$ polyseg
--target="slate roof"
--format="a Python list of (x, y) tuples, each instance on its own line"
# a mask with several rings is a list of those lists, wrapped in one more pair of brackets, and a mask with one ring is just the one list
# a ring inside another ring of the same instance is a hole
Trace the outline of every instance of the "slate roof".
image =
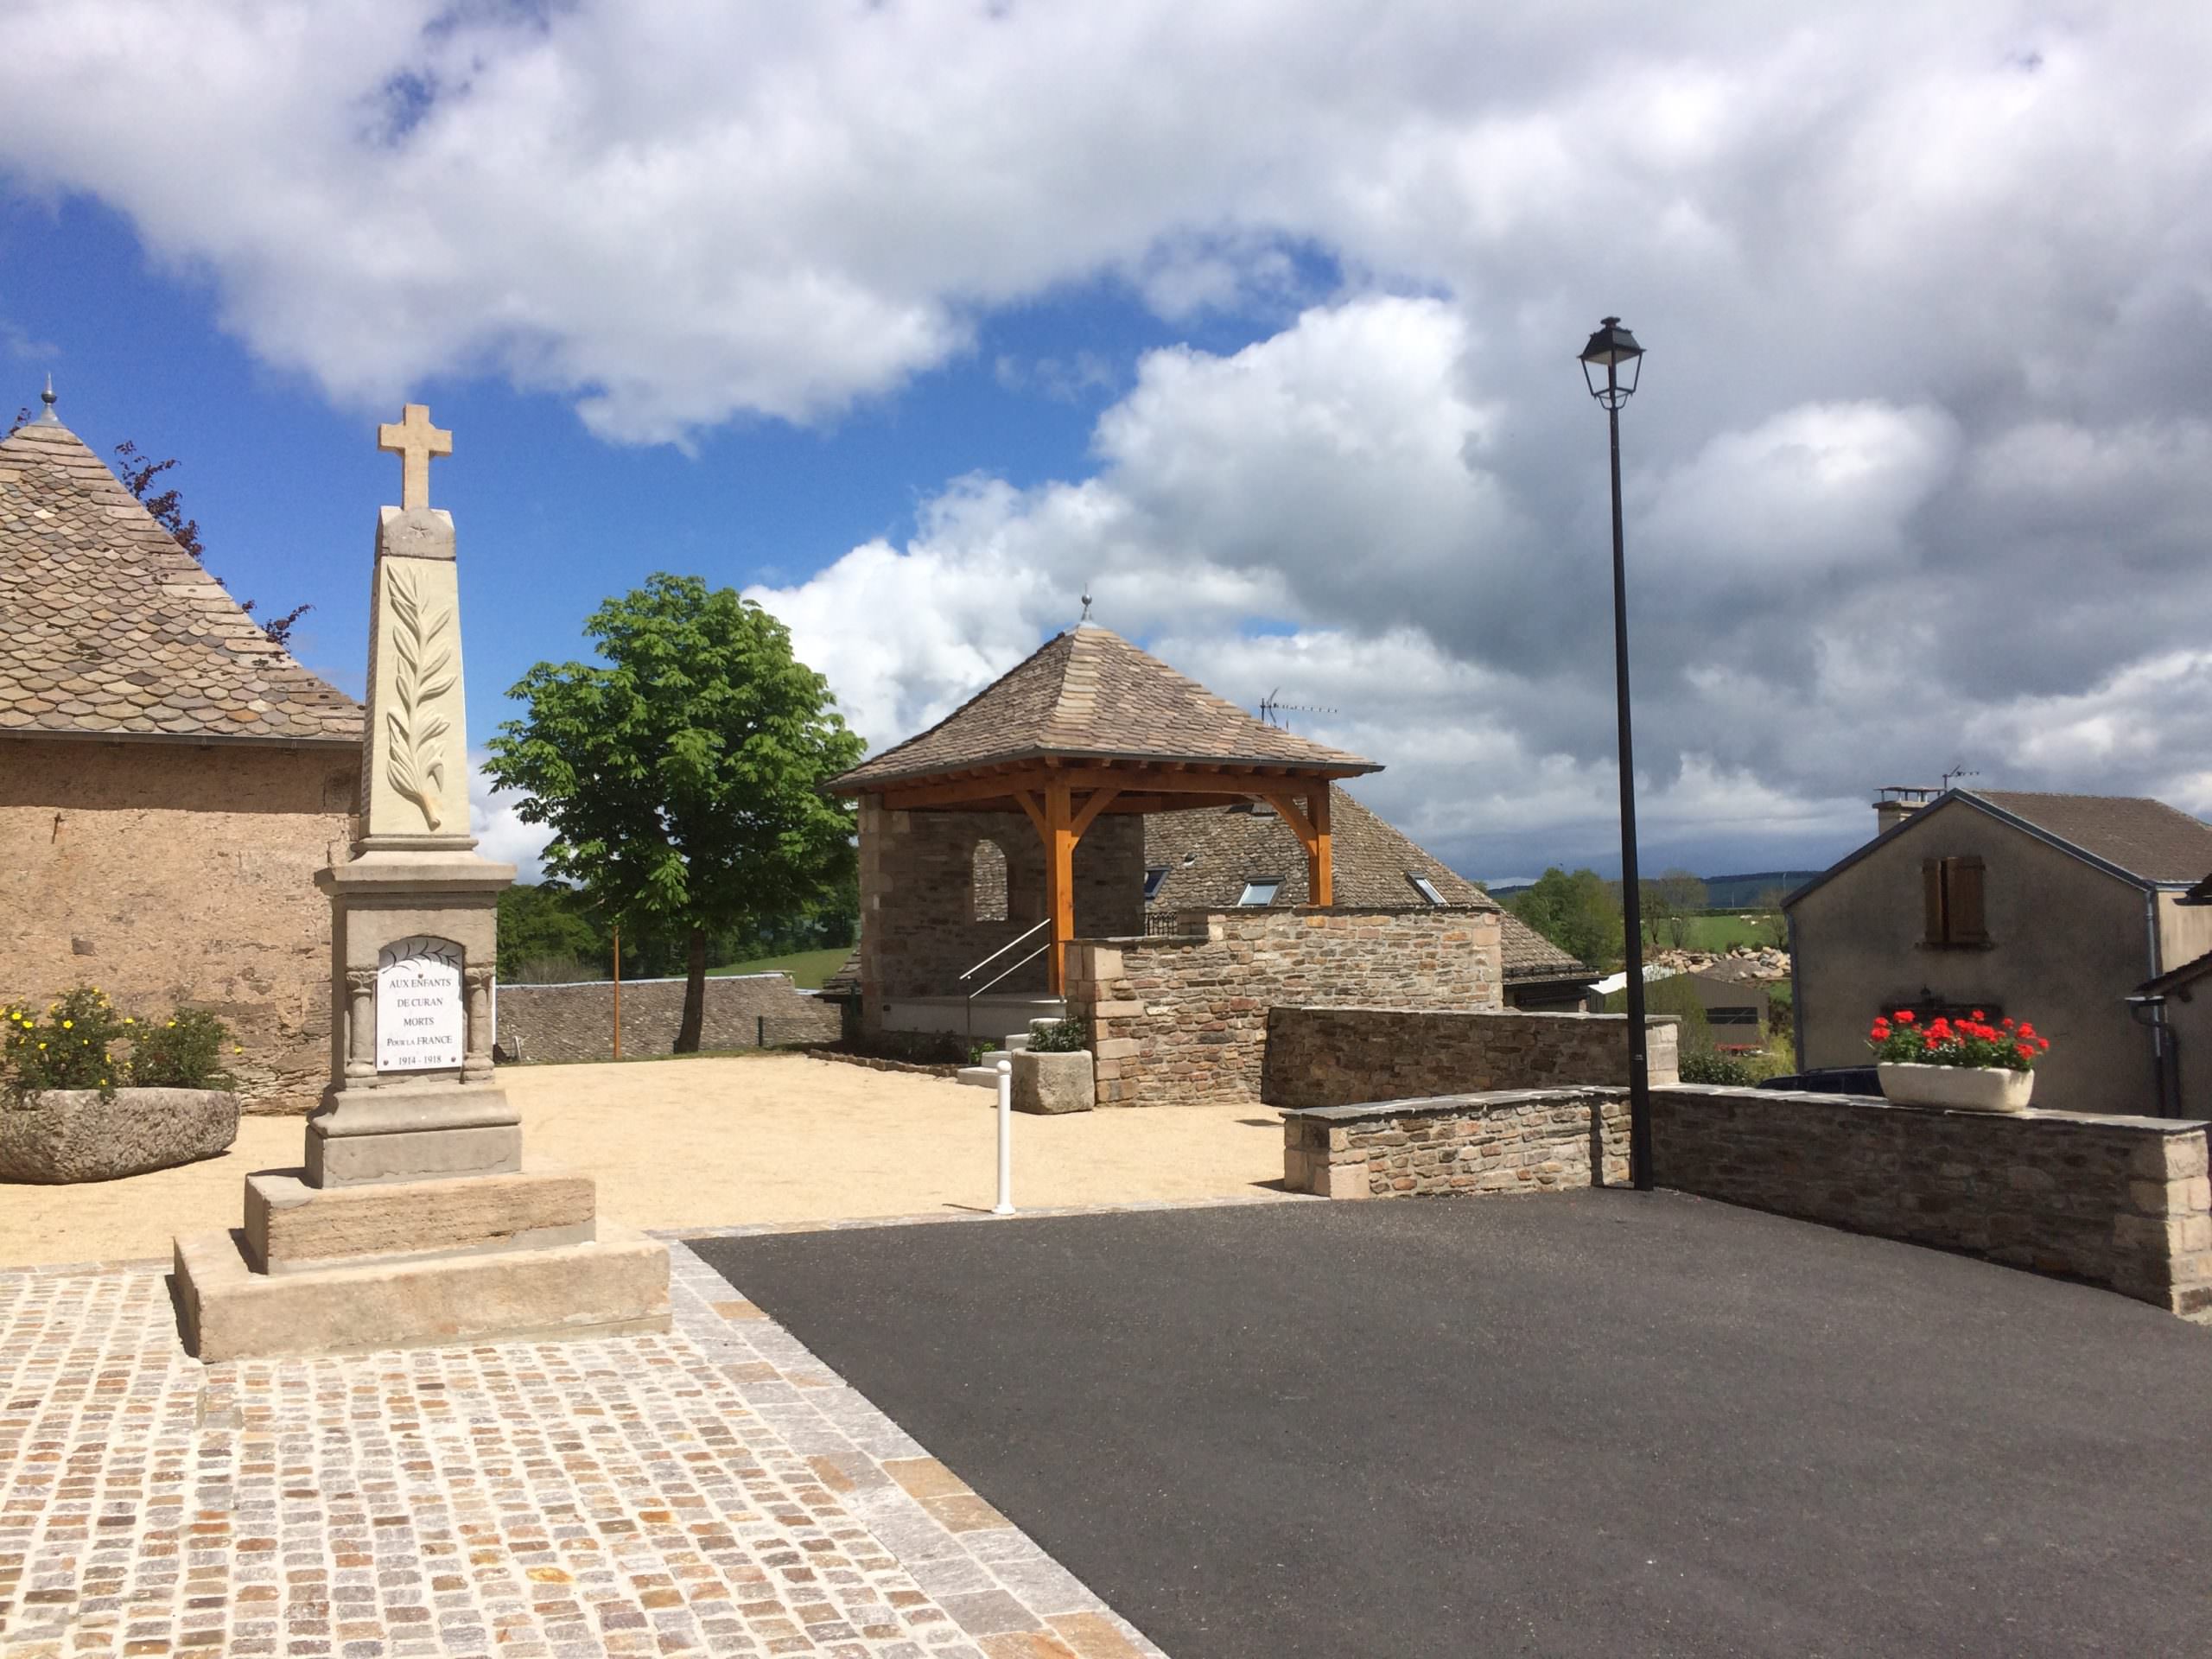
[(1785, 897), (1786, 911), (1897, 837), (1913, 835), (1942, 809), (1961, 805), (1991, 815), (2140, 887), (2152, 889), (2202, 886), (2212, 870), (2212, 826), (2153, 798), (2021, 791), (1954, 790), (1945, 792), (1889, 830), (1870, 840)]
[(1244, 712), (1109, 630), (1086, 624), (1058, 635), (936, 726), (878, 754), (831, 783), (832, 790), (855, 794), (908, 780), (1048, 756), (1279, 766), (1353, 773), (1381, 770), (1373, 761), (1294, 735)]
[(0, 734), (206, 738), (258, 738), (358, 744), (363, 729), (360, 707), (273, 645), (226, 592), (151, 518), (92, 451), (64, 425), (35, 421), (0, 443)]
[(2212, 873), (2212, 825), (2154, 798), (2013, 791), (1963, 791), (2138, 878), (2158, 883), (2196, 883)]
[[(1427, 902), (1407, 877), (1415, 872), (1429, 879), (1450, 906), (1500, 913), (1503, 971), (1509, 981), (1587, 978), (1592, 972), (1346, 792), (1332, 785), (1331, 808), (1334, 900), (1340, 906), (1388, 908)], [(1271, 878), (1281, 880), (1276, 906), (1307, 902), (1305, 849), (1286, 823), (1271, 812), (1211, 808), (1146, 815), (1146, 866), (1166, 869), (1148, 907), (1159, 912), (1190, 908), (1235, 908), (1248, 880)]]

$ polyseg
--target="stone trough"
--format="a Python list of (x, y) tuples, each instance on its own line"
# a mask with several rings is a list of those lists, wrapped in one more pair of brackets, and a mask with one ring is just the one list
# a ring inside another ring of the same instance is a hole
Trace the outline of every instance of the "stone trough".
[(167, 1088), (121, 1088), (106, 1099), (96, 1090), (44, 1090), (23, 1096), (0, 1097), (0, 1180), (48, 1185), (102, 1181), (150, 1172), (218, 1155), (230, 1147), (237, 1135), (240, 1109), (238, 1095), (225, 1090)]

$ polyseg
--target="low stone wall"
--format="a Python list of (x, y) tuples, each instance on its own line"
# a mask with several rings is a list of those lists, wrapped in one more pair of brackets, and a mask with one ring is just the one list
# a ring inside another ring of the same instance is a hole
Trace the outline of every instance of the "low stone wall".
[(1903, 1106), (1874, 1098), (1680, 1085), (1654, 1094), (1654, 1179), (1662, 1185), (1875, 1234), (1950, 1249), (2023, 1268), (2094, 1281), (2193, 1317), (2212, 1317), (2212, 1185), (2208, 1180), (2205, 1123), (2054, 1111), (1997, 1114)]
[[(1901, 1106), (1877, 1098), (1675, 1084), (1653, 1090), (1654, 1179), (1662, 1186), (2096, 1283), (2190, 1318), (2212, 1323), (2212, 1180), (2208, 1179), (2206, 1123), (2053, 1111), (1993, 1114)], [(1591, 1183), (1593, 1161), (1605, 1185), (1626, 1179), (1625, 1090), (1587, 1088), (1485, 1093), (1293, 1110), (1286, 1114), (1285, 1185), (1337, 1198), (1549, 1190)]]
[[(499, 985), (496, 1000), (499, 1050), (527, 1063), (604, 1061), (613, 1058), (613, 982), (589, 982), (567, 985)], [(798, 992), (785, 973), (707, 978), (701, 1046), (704, 1051), (755, 1047), (764, 1026), (769, 1046), (836, 1042), (840, 1036), (840, 1010), (836, 1002)], [(623, 1053), (627, 1058), (671, 1053), (680, 1026), (686, 981), (673, 978), (624, 982), (621, 989)]]
[(1179, 937), (1083, 942), (1069, 946), (1066, 998), (1070, 1014), (1090, 1020), (1100, 1106), (1259, 1101), (1271, 1007), (1280, 1004), (1325, 1007), (1389, 1005), (1447, 1009), (1496, 1008), (1501, 1004), (1499, 921), (1495, 912), (1420, 907), (1383, 909), (1271, 908), (1180, 914), (1185, 931)]
[[(1268, 1105), (1296, 1109), (1549, 1086), (1628, 1084), (1626, 1015), (1491, 1010), (1281, 1006), (1268, 1010), (1261, 1099)], [(1677, 1081), (1677, 1022), (1670, 1016), (1648, 1020), (1646, 1032), (1648, 1075), (1654, 1086)]]
[(1287, 1115), (1284, 1184), (1289, 1189), (1340, 1199), (1552, 1191), (1627, 1181), (1625, 1090), (1592, 1089), (1488, 1092), (1366, 1104), (1329, 1105)]

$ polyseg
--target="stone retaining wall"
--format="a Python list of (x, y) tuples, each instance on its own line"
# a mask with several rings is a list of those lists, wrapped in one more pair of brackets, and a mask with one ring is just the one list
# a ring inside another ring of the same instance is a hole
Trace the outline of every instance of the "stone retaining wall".
[[(1902, 1106), (1878, 1098), (1678, 1085), (1653, 1090), (1654, 1179), (1665, 1187), (2100, 1284), (2199, 1321), (2212, 1322), (2212, 1180), (2208, 1180), (2206, 1123), (2055, 1111), (1991, 1114)], [(1604, 1185), (1625, 1179), (1625, 1090), (1560, 1088), (1325, 1107), (1286, 1113), (1285, 1185), (1337, 1198), (1549, 1190), (1590, 1183), (1594, 1147)]]
[[(1592, 1088), (1485, 1092), (1369, 1104), (1333, 1105), (1286, 1115), (1285, 1183), (1287, 1189), (1342, 1199), (1551, 1191), (1627, 1181), (1625, 1091)], [(1592, 1179), (1593, 1159), (1603, 1175)]]
[(1495, 912), (1421, 908), (1262, 908), (1221, 912), (1183, 912), (1181, 937), (1080, 942), (1069, 947), (1066, 995), (1070, 1014), (1091, 1021), (1099, 1105), (1146, 1105), (1260, 1100), (1270, 1008), (1282, 1003), (1323, 1007), (1386, 1003), (1410, 1007), (1496, 1008), (1501, 1002), (1499, 922)]
[[(1569, 1084), (1627, 1084), (1626, 1015), (1489, 1010), (1279, 1006), (1268, 1010), (1262, 1097), (1268, 1105), (1295, 1109)], [(1656, 1086), (1677, 1081), (1677, 1020), (1656, 1015), (1646, 1022), (1648, 1077)]]
[[(498, 991), (498, 1034), (501, 1053), (512, 1054), (518, 1041), (524, 1062), (575, 1063), (613, 1059), (613, 982), (590, 982), (556, 985), (501, 985)], [(836, 1042), (840, 1035), (840, 1008), (835, 1001), (799, 993), (785, 973), (709, 977), (706, 982), (701, 1048), (704, 1051), (755, 1047), (764, 1020), (769, 1046)], [(625, 1058), (671, 1054), (680, 1024), (686, 982), (683, 978), (626, 981), (620, 988)]]

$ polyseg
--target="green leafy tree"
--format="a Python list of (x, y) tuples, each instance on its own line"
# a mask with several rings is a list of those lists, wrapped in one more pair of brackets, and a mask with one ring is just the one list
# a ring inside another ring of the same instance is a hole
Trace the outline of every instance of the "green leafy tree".
[(853, 811), (820, 792), (823, 782), (859, 761), (865, 746), (843, 723), (823, 678), (793, 657), (788, 628), (757, 604), (696, 577), (655, 574), (643, 588), (603, 603), (584, 624), (601, 662), (538, 663), (510, 691), (529, 711), (492, 740), (487, 771), (500, 786), (523, 792), (520, 817), (554, 830), (543, 859), (549, 873), (581, 884), (625, 927), (626, 958), (633, 921), (648, 935), (684, 939), (687, 989), (676, 1052), (699, 1048), (709, 937), (832, 902), (855, 869)]
[(525, 964), (573, 961), (597, 971), (608, 947), (606, 938), (588, 914), (585, 902), (575, 890), (556, 880), (536, 885), (518, 884), (500, 892), (498, 906), (498, 969), (500, 979), (512, 982), (523, 979)]
[(1614, 886), (1586, 868), (1570, 874), (1552, 866), (1535, 883), (1508, 901), (1517, 918), (1586, 965), (1603, 969), (1617, 964), (1624, 954), (1624, 931), (1622, 908)]

